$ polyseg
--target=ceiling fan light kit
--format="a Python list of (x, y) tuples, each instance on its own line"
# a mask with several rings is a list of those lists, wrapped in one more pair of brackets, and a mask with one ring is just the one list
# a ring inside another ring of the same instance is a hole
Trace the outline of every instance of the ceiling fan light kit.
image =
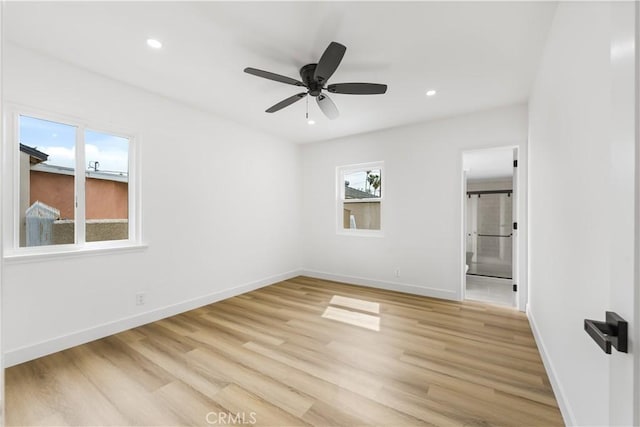
[(318, 63), (304, 65), (300, 70), (301, 81), (274, 73), (249, 67), (244, 69), (246, 73), (278, 82), (307, 88), (307, 92), (301, 92), (279, 102), (266, 110), (267, 113), (274, 113), (304, 98), (308, 95), (315, 97), (318, 106), (328, 119), (336, 119), (339, 115), (339, 111), (333, 102), (324, 91), (339, 94), (364, 95), (385, 94), (388, 85), (371, 83), (341, 83), (325, 85), (338, 67), (346, 51), (346, 46), (336, 42), (331, 42), (321, 57)]

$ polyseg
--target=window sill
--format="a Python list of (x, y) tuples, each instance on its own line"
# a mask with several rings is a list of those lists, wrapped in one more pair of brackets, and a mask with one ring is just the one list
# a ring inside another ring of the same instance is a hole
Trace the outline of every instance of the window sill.
[(5, 251), (3, 259), (6, 263), (17, 262), (26, 262), (65, 258), (99, 255), (112, 253), (135, 252), (145, 250), (149, 247), (146, 243), (136, 243), (128, 241), (120, 242), (113, 241), (109, 242), (104, 242), (88, 243), (82, 246), (74, 245), (64, 245), (48, 247), (22, 248), (15, 250)]
[(367, 198), (363, 199), (342, 199), (342, 202), (346, 204), (359, 203), (380, 203), (382, 202), (382, 198)]
[(335, 233), (338, 235), (356, 237), (375, 237), (380, 238), (384, 237), (384, 232), (380, 230), (355, 229), (340, 229)]

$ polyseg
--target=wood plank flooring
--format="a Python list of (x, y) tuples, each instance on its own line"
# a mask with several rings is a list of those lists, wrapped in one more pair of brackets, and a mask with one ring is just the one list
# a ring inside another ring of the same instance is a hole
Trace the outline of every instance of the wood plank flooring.
[(525, 316), (510, 309), (469, 302), (459, 303), (302, 277), (296, 278), (7, 369), (6, 374), (6, 421), (8, 425), (200, 425), (264, 425), (268, 426), (335, 425), (439, 425), (446, 426), (469, 425), (549, 426), (564, 424)]

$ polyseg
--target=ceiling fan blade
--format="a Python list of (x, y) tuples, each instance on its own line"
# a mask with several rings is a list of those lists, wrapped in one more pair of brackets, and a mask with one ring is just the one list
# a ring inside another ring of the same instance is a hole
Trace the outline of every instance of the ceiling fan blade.
[(266, 110), (267, 113), (273, 113), (282, 109), (304, 98), (307, 94), (306, 92), (302, 92), (285, 99), (285, 100), (281, 101), (273, 106)]
[(321, 57), (316, 67), (314, 74), (314, 80), (318, 81), (321, 84), (325, 83), (333, 75), (340, 63), (346, 51), (346, 46), (336, 42), (331, 42)]
[(295, 79), (284, 76), (266, 71), (261, 70), (249, 67), (244, 69), (244, 72), (260, 77), (271, 80), (287, 84), (298, 86), (305, 86), (303, 83)]
[(337, 84), (332, 84), (327, 86), (327, 90), (331, 93), (347, 94), (360, 95), (383, 94), (387, 91), (387, 85), (382, 84), (364, 83), (339, 83)]
[(327, 118), (332, 119), (332, 120), (338, 118), (339, 112), (337, 108), (331, 99), (327, 95), (321, 94), (316, 97), (317, 104), (320, 108)]

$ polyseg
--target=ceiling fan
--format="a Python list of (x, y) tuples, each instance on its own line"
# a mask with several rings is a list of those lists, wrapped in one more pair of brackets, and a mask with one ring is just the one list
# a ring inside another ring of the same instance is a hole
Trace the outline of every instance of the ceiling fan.
[(266, 113), (274, 113), (304, 98), (308, 95), (315, 97), (318, 105), (324, 114), (330, 119), (336, 119), (339, 115), (338, 109), (333, 102), (323, 90), (332, 93), (342, 94), (361, 95), (384, 94), (387, 89), (387, 85), (370, 83), (339, 83), (326, 85), (329, 79), (337, 69), (346, 51), (346, 46), (336, 42), (331, 42), (321, 57), (318, 63), (307, 64), (300, 69), (301, 81), (281, 75), (249, 67), (245, 68), (244, 72), (260, 77), (295, 86), (305, 87), (307, 90), (294, 95), (281, 101), (267, 109)]

